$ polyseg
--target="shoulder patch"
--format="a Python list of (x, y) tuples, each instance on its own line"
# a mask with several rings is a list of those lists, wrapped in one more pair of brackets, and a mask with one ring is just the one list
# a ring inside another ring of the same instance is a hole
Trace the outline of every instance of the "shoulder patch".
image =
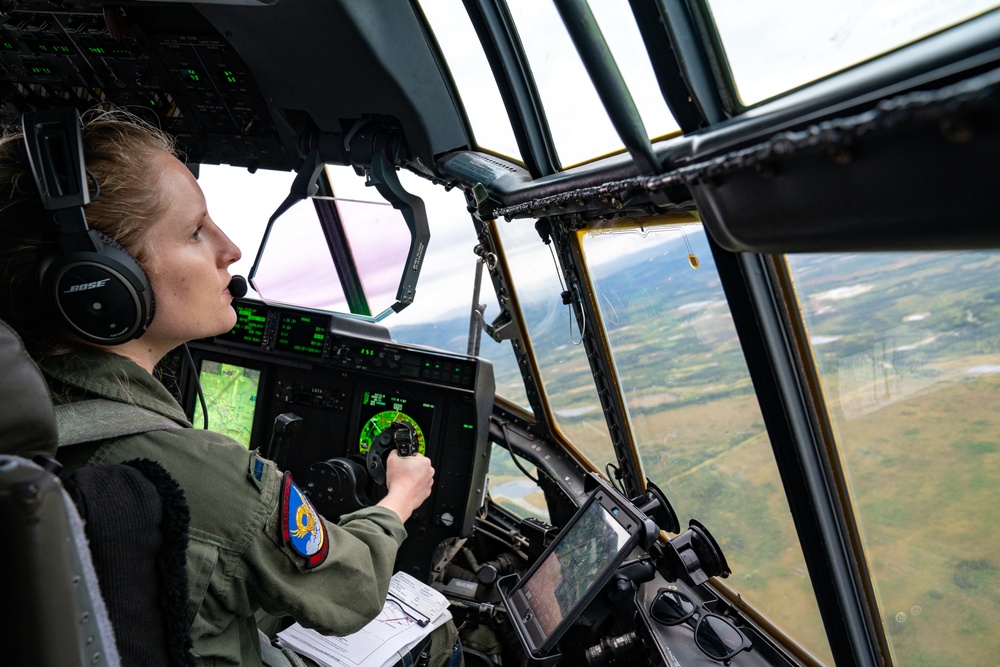
[(258, 450), (255, 450), (250, 453), (247, 476), (250, 481), (255, 485), (259, 492), (263, 492), (263, 488), (264, 484), (263, 479), (265, 468), (266, 468), (264, 460), (259, 455)]
[(306, 559), (306, 568), (313, 568), (323, 563), (329, 551), (329, 542), (324, 523), (305, 495), (293, 481), (290, 473), (286, 472), (283, 478), (281, 500), (280, 538), (283, 544), (291, 548), (293, 552)]

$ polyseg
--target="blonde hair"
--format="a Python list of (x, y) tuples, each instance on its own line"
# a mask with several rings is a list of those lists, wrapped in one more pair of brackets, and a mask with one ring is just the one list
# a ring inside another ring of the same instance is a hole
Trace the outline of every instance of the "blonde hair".
[[(147, 256), (143, 238), (152, 223), (164, 215), (168, 203), (159, 185), (159, 174), (154, 165), (156, 156), (164, 153), (177, 157), (174, 141), (170, 136), (124, 111), (92, 111), (84, 114), (83, 137), (85, 165), (100, 193), (84, 210), (88, 224), (120, 244), (143, 265)], [(27, 157), (20, 131), (0, 137), (0, 318), (8, 322), (21, 336), (29, 353), (37, 357), (67, 352), (66, 333), (42, 298), (38, 283), (39, 266), (43, 257), (57, 249), (58, 235), (51, 213), (43, 208)]]

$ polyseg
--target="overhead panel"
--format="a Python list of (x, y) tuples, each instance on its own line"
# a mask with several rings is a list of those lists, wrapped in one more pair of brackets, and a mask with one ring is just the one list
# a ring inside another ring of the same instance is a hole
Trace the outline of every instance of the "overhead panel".
[(105, 8), (87, 3), (61, 3), (59, 12), (53, 12), (50, 3), (27, 2), (5, 14), (0, 32), (0, 85), (4, 102), (0, 117), (5, 126), (18, 125), (20, 114), (27, 110), (64, 106), (114, 108), (124, 109), (178, 137), (181, 149), (190, 161), (273, 169), (290, 168), (264, 99), (245, 63), (231, 46), (189, 6)]

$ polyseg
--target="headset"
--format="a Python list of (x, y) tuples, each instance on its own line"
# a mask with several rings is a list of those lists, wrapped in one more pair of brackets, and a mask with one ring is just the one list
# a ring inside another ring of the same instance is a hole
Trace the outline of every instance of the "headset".
[(119, 244), (105, 234), (88, 227), (84, 208), (91, 200), (83, 151), (81, 118), (76, 108), (67, 108), (53, 111), (25, 113), (22, 118), (22, 130), (29, 162), (44, 208), (52, 212), (59, 236), (57, 249), (42, 258), (38, 276), (42, 299), (72, 332), (86, 341), (103, 345), (117, 345), (141, 336), (152, 322), (155, 308), (152, 288), (138, 261)]

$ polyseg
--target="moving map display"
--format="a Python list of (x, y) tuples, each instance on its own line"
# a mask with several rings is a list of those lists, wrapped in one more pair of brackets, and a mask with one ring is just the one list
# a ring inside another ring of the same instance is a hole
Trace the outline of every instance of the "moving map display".
[[(210, 429), (224, 434), (239, 442), (249, 449), (253, 427), (261, 374), (260, 370), (217, 361), (202, 360), (199, 379), (208, 409), (208, 424)], [(196, 402), (192, 421), (197, 428), (203, 424), (201, 402)]]
[(512, 574), (498, 580), (498, 590), (512, 625), (525, 651), (534, 658), (548, 657), (563, 636), (606, 585), (626, 557), (641, 543), (646, 549), (655, 540), (656, 526), (597, 473), (589, 473), (588, 482), (597, 486), (525, 575)]
[(629, 541), (631, 535), (597, 502), (591, 502), (573, 527), (560, 538), (554, 548), (531, 575), (523, 583), (522, 590), (533, 611), (534, 618), (545, 636), (549, 636), (556, 628), (584, 599), (586, 594), (619, 554)]

